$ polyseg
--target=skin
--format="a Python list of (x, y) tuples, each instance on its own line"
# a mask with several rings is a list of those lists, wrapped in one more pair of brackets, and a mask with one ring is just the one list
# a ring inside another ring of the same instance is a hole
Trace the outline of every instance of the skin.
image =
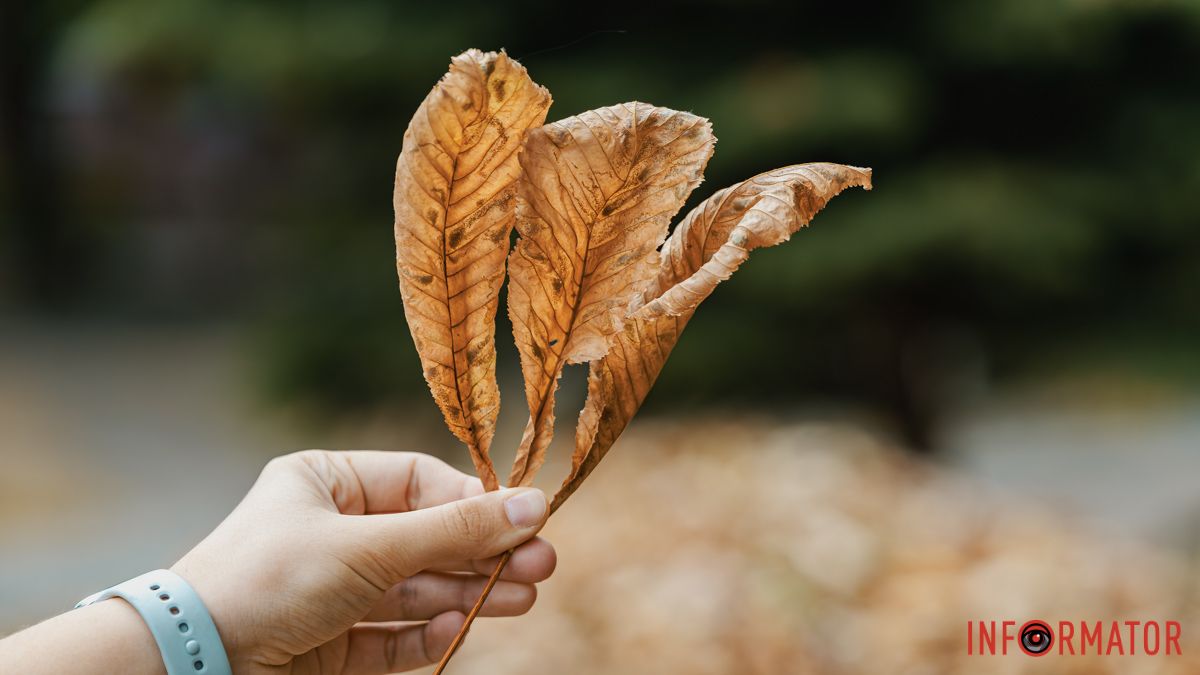
[[(518, 547), (483, 609), (482, 616), (512, 616), (528, 612), (536, 597), (535, 584), (549, 577), (557, 561), (552, 546), (535, 535), (545, 522), (548, 504), (542, 491), (523, 487), (484, 494), (480, 482), (427, 455), (414, 453), (306, 451), (272, 459), (240, 505), (206, 538), (171, 568), (193, 586), (213, 616), (235, 674), (372, 675), (405, 671), (435, 662), (453, 639), (503, 550)], [(94, 673), (165, 674), (154, 640), (135, 610), (121, 599), (114, 599), (65, 613), (0, 641), (0, 671), (27, 674)]]

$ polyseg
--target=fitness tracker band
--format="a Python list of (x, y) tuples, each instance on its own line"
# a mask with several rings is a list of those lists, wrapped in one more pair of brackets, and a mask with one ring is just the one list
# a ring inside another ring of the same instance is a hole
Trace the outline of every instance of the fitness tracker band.
[(186, 581), (172, 571), (160, 569), (139, 576), (83, 599), (75, 607), (79, 608), (115, 597), (124, 599), (137, 610), (149, 628), (157, 644), (169, 675), (232, 675), (229, 661), (214, 622), (200, 598)]

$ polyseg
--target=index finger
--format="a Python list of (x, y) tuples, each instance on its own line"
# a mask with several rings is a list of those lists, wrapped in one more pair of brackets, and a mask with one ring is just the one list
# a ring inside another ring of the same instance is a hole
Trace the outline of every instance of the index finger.
[(315, 453), (300, 453), (302, 458), (325, 484), (341, 513), (353, 515), (397, 513), (423, 509), (479, 495), (485, 492), (479, 479), (461, 472), (438, 458), (420, 453), (364, 450), (360, 451), (323, 451)]

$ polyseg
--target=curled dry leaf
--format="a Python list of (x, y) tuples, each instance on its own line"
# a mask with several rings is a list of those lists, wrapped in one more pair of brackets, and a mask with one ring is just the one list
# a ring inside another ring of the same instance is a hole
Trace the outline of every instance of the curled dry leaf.
[(408, 126), (397, 166), (394, 196), (397, 267), (406, 316), (429, 387), (452, 433), (467, 445), (476, 470), (488, 489), (497, 489), (498, 481), (488, 454), (500, 405), (495, 372), (495, 318), (515, 211), (515, 183), (520, 172), (516, 155), (526, 130), (542, 124), (552, 99), (547, 90), (534, 83), (521, 65), (502, 52), (485, 53), (472, 49), (454, 58), (449, 71), (424, 100)]
[(805, 225), (836, 195), (850, 186), (871, 187), (871, 170), (835, 164), (816, 163), (791, 166), (770, 171), (715, 193), (689, 213), (664, 244), (657, 275), (635, 303), (633, 315), (620, 332), (611, 336), (606, 356), (590, 365), (587, 400), (579, 420), (571, 471), (554, 498), (551, 510), (555, 510), (578, 488), (611, 447), (641, 405), (696, 307), (749, 256), (753, 249), (780, 244)]
[(610, 337), (620, 331), (632, 305), (657, 272), (657, 249), (666, 235), (669, 222), (701, 179), (715, 142), (707, 120), (693, 115), (636, 102), (586, 112), (529, 132), (520, 155), (522, 174), (517, 191), (517, 228), (521, 236), (510, 257), (509, 311), (521, 360), (530, 415), (508, 484), (529, 484), (540, 467), (552, 435), (555, 390), (564, 365), (598, 360), (608, 349)]

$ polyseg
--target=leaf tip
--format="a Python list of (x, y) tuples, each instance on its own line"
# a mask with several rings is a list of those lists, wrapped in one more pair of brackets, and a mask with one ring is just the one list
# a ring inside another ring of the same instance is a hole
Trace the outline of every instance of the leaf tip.
[(865, 177), (860, 186), (866, 191), (872, 190), (873, 169), (869, 167), (855, 167), (851, 166), (850, 168), (862, 173)]

